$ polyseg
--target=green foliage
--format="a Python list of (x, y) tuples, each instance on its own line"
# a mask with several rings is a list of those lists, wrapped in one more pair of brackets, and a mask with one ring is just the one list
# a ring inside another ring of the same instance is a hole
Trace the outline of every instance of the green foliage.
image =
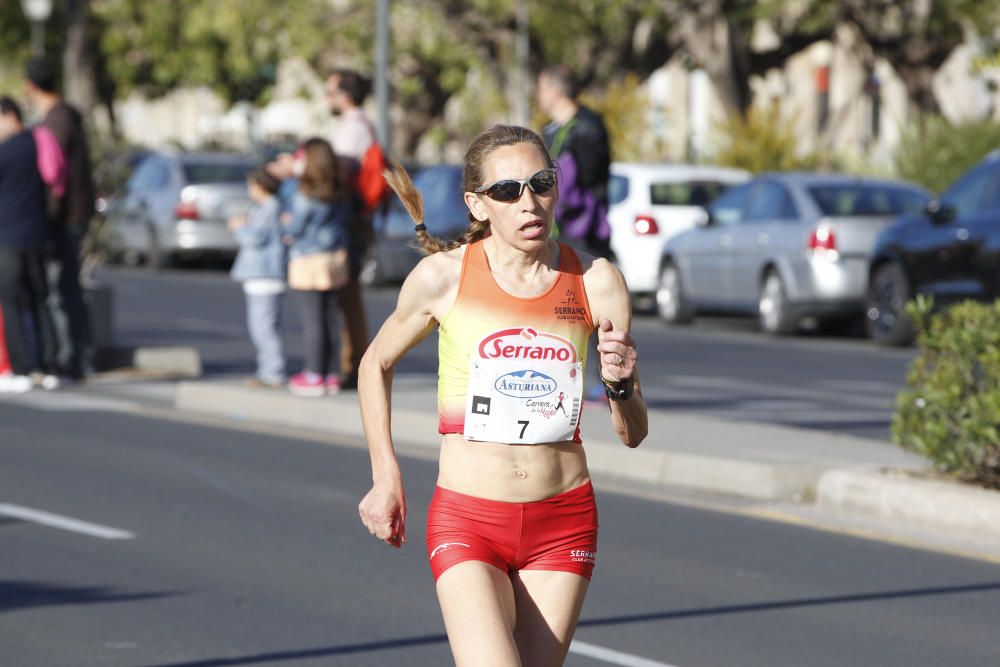
[(922, 184), (938, 194), (969, 168), (981, 160), (986, 154), (1000, 145), (1000, 123), (988, 120), (952, 124), (940, 116), (922, 116), (906, 130), (896, 151), (894, 162), (900, 177)]
[(918, 327), (920, 353), (911, 366), (908, 377), (909, 388), (900, 394), (892, 424), (893, 439), (898, 444), (929, 458), (940, 472), (1000, 490), (1000, 301), (990, 304), (966, 302), (931, 316), (931, 302), (924, 301), (909, 305), (908, 313)]
[(804, 154), (799, 150), (799, 141), (792, 122), (782, 114), (779, 106), (773, 104), (766, 107), (752, 107), (744, 116), (733, 115), (715, 127), (717, 150), (714, 155), (714, 162), (720, 165), (742, 168), (754, 173), (771, 171), (814, 170), (824, 166), (824, 158), (815, 152)]
[(580, 101), (602, 114), (608, 130), (613, 160), (624, 161), (655, 161), (663, 159), (667, 151), (664, 141), (654, 136), (649, 117), (650, 102), (642, 81), (636, 74), (629, 74), (620, 80), (611, 82), (601, 97), (583, 96)]
[(100, 43), (111, 75), (123, 96), (134, 90), (152, 96), (161, 96), (176, 88), (187, 85), (204, 85), (213, 89), (229, 102), (241, 101), (263, 102), (275, 79), (277, 64), (286, 57), (299, 54), (302, 44), (318, 48), (322, 36), (329, 37), (324, 19), (329, 22), (334, 13), (323, 0), (287, 0), (278, 7), (267, 0), (175, 0), (171, 2), (146, 2), (142, 0), (92, 0), (92, 13), (103, 28)]

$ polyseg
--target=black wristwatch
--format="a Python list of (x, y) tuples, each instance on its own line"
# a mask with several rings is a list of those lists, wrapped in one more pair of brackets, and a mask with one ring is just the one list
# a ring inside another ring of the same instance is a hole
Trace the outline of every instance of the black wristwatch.
[(630, 398), (634, 389), (634, 382), (632, 378), (627, 378), (620, 381), (609, 381), (602, 377), (600, 378), (604, 386), (606, 394), (611, 401), (624, 401)]

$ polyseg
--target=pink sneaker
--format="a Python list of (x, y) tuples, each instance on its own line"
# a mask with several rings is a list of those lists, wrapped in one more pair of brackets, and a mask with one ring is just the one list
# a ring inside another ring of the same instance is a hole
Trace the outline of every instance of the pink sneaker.
[(334, 395), (340, 392), (341, 388), (341, 384), (339, 376), (335, 374), (331, 374), (326, 376), (325, 386), (327, 395)]
[(318, 397), (323, 396), (326, 392), (326, 387), (323, 378), (318, 374), (306, 371), (297, 374), (291, 378), (288, 384), (289, 391), (294, 395), (305, 397)]

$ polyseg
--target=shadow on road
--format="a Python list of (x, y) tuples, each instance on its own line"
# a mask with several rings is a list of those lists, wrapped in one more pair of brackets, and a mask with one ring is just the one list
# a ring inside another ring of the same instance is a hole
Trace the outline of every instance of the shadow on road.
[(681, 619), (755, 612), (816, 607), (890, 600), (1000, 591), (1000, 582), (987, 582), (989, 583), (883, 591), (845, 595), (806, 598), (734, 605), (638, 614), (581, 620), (578, 627), (593, 627), (618, 625), (639, 622)]
[(0, 613), (36, 607), (68, 605), (93, 604), (113, 602), (125, 602), (172, 597), (174, 593), (165, 592), (128, 594), (116, 592), (115, 588), (105, 587), (87, 587), (63, 585), (41, 582), (0, 580)]
[(448, 642), (445, 634), (436, 634), (345, 645), (293, 651), (275, 652), (243, 657), (208, 659), (177, 663), (164, 663), (149, 667), (224, 667), (236, 665), (268, 664), (273, 662), (336, 656), (436, 644)]
[[(739, 605), (722, 606), (587, 619), (581, 620), (578, 627), (593, 627), (610, 626), (641, 622), (669, 620), (790, 609), (902, 599), (986, 592), (1000, 590), (1000, 581), (977, 584), (883, 591), (868, 593), (764, 602)], [(335, 656), (436, 644), (447, 642), (445, 634), (437, 634), (293, 651), (274, 652), (249, 656), (226, 658), (213, 658), (186, 662), (157, 664), (148, 667), (226, 667)]]

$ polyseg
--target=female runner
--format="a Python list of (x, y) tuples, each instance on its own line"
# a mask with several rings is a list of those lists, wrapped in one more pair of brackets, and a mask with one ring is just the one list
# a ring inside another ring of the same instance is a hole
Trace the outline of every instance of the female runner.
[(622, 275), (610, 262), (577, 252), (549, 238), (557, 195), (557, 173), (542, 141), (534, 132), (520, 127), (496, 126), (477, 137), (466, 152), (463, 181), (471, 223), (460, 240), (446, 244), (426, 234), (421, 199), (401, 167), (386, 176), (415, 221), (418, 238), (428, 254), (409, 275), (401, 289), (396, 309), (387, 319), (362, 360), (359, 379), (359, 401), (372, 464), (373, 486), (358, 506), (361, 519), (373, 536), (397, 548), (406, 542), (406, 498), (390, 430), (390, 400), (393, 369), (405, 353), (434, 330), (439, 332), (439, 429), (442, 439), (437, 487), (428, 512), (427, 549), (451, 648), (457, 665), (538, 666), (562, 665), (569, 647), (597, 557), (597, 510), (579, 430), (588, 337), (597, 330), (600, 371), (608, 392), (612, 425), (624, 445), (636, 448), (647, 434), (647, 413), (638, 383), (636, 346), (630, 335), (630, 300)]

